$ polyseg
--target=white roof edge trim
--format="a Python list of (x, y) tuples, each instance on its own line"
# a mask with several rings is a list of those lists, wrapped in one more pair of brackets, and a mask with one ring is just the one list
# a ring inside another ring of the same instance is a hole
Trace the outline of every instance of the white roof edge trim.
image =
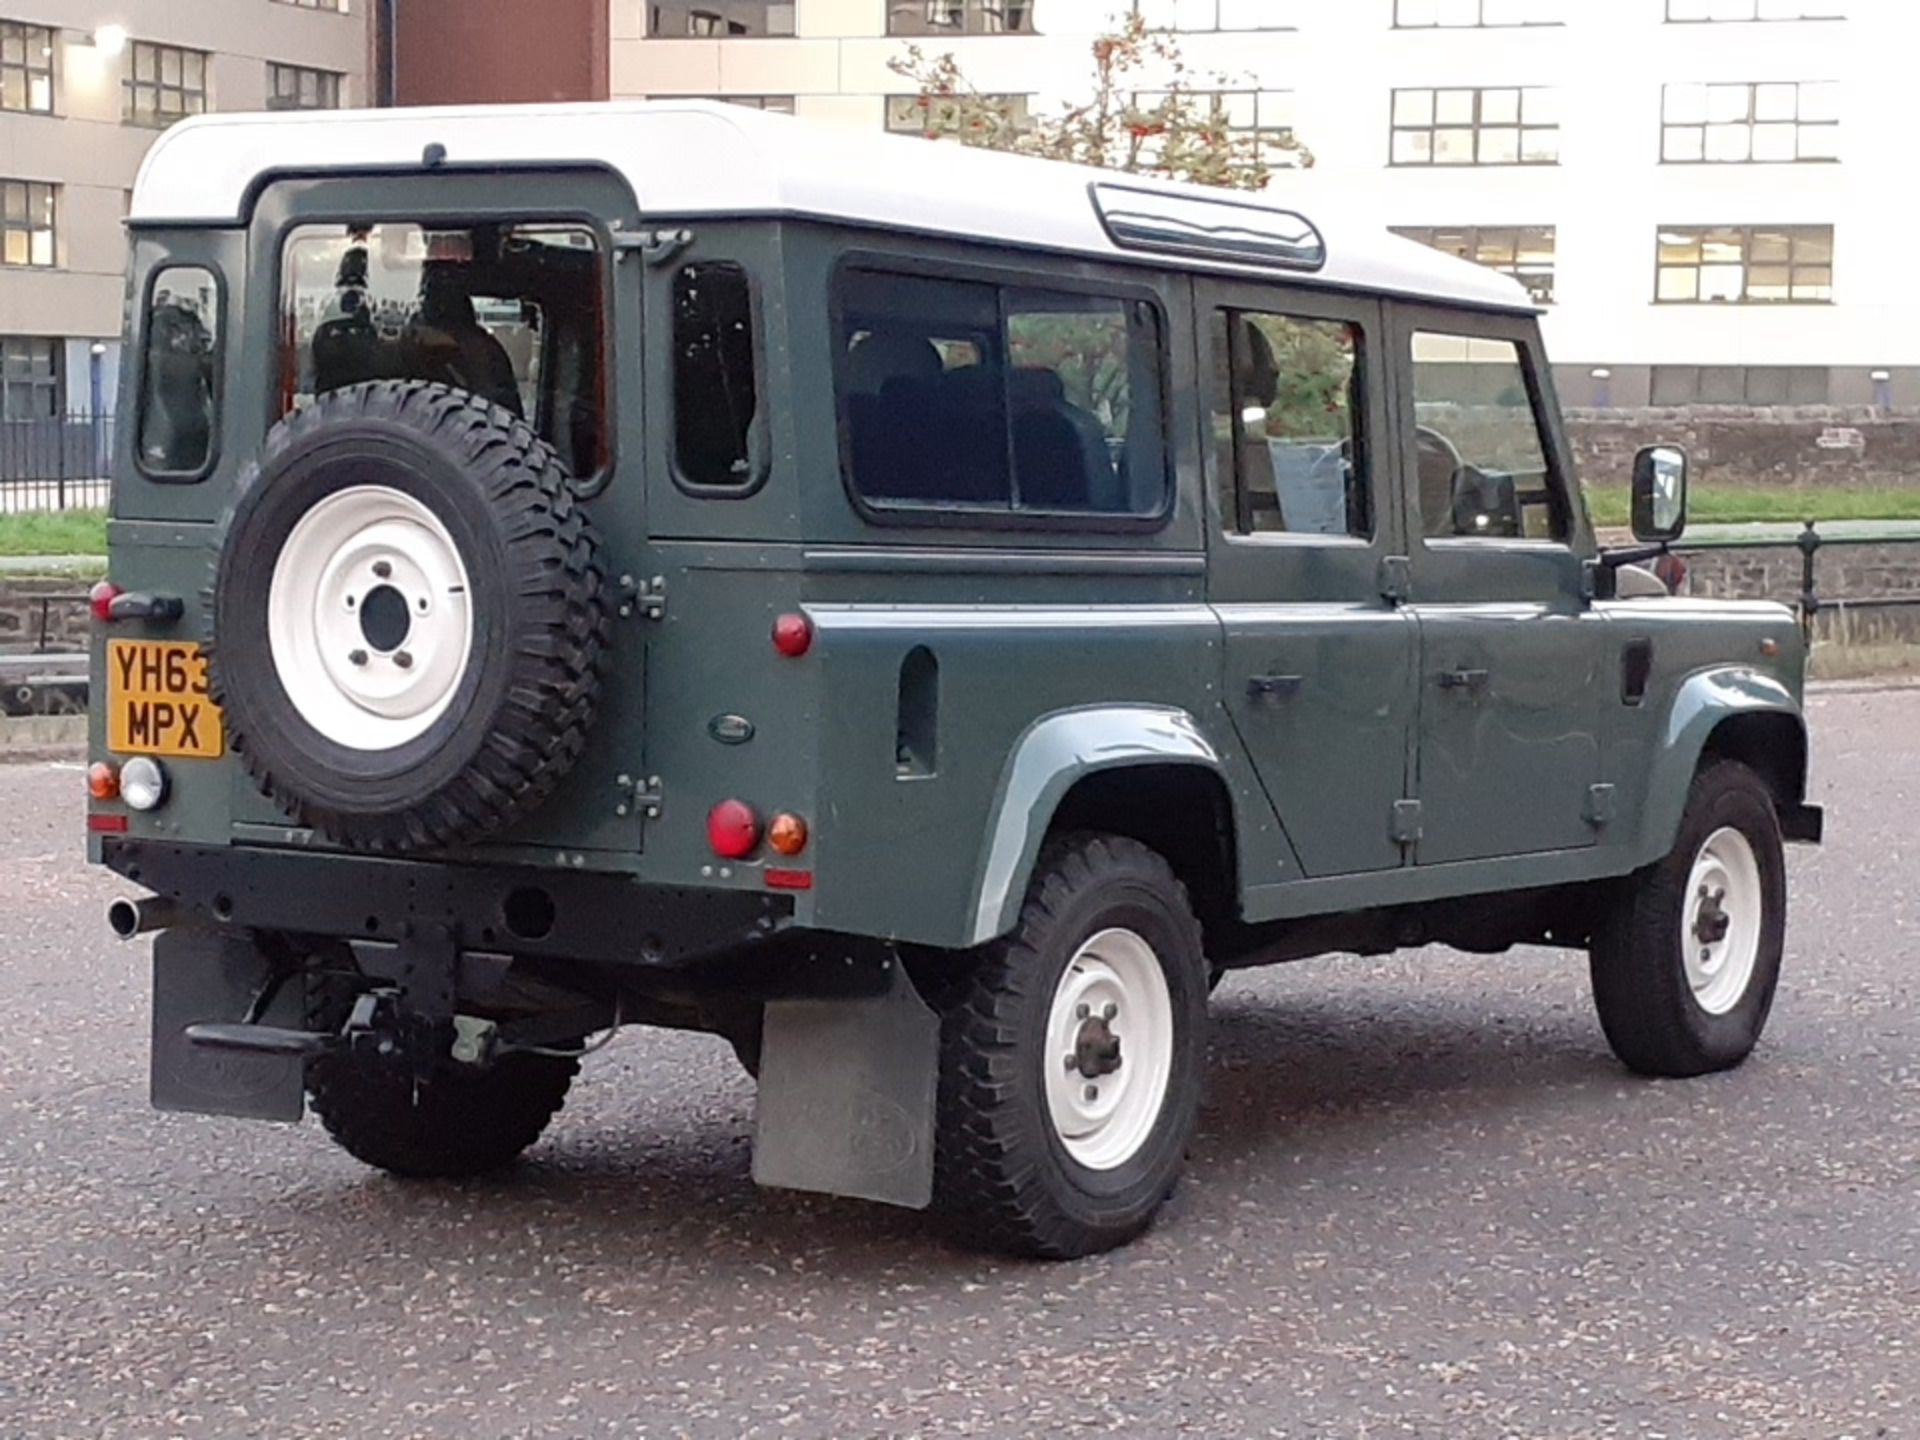
[(1326, 264), (1311, 273), (1251, 262), (1181, 256), (1154, 261), (1171, 267), (1229, 271), (1347, 290), (1389, 293), (1487, 309), (1536, 314), (1540, 308), (1516, 280), (1365, 224), (1343, 223), (1334, 203), (1309, 203), (1312, 181), (1283, 174), (1263, 195), (1232, 192), (875, 132), (829, 127), (716, 102), (668, 101), (408, 109), (208, 115), (181, 121), (152, 144), (136, 177), (130, 224), (239, 223), (258, 183), (272, 174), (419, 168), (428, 145), (443, 145), (448, 166), (601, 165), (624, 178), (646, 216), (791, 215), (1142, 263), (1153, 253), (1116, 245), (1092, 204), (1092, 186), (1118, 184), (1145, 194), (1234, 206), (1304, 220), (1325, 240)]

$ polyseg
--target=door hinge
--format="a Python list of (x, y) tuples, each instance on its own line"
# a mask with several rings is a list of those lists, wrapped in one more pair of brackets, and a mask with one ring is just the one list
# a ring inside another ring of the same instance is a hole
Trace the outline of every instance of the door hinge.
[(656, 576), (642, 583), (630, 574), (623, 574), (618, 581), (619, 599), (617, 613), (622, 618), (629, 618), (638, 613), (642, 619), (655, 620), (663, 619), (666, 609), (666, 587), (664, 577)]
[(1604, 827), (1613, 820), (1615, 811), (1615, 786), (1610, 783), (1589, 785), (1585, 816), (1587, 822), (1597, 828)]
[(1389, 555), (1382, 558), (1380, 565), (1379, 584), (1381, 596), (1396, 604), (1403, 603), (1411, 599), (1411, 578), (1409, 556)]
[(1395, 802), (1392, 807), (1391, 838), (1401, 846), (1416, 845), (1423, 837), (1423, 806), (1420, 800), (1403, 799)]
[(663, 788), (659, 776), (648, 776), (642, 781), (637, 781), (629, 774), (620, 774), (616, 781), (617, 801), (615, 811), (617, 816), (625, 817), (637, 811), (646, 818), (658, 818), (663, 804)]
[(694, 233), (687, 229), (651, 229), (629, 232), (615, 228), (612, 238), (613, 248), (617, 259), (623, 260), (630, 255), (638, 254), (649, 267), (664, 263), (677, 255), (694, 241)]
[(1587, 559), (1582, 562), (1581, 571), (1581, 598), (1589, 602), (1603, 597), (1603, 567), (1599, 561), (1594, 559)]

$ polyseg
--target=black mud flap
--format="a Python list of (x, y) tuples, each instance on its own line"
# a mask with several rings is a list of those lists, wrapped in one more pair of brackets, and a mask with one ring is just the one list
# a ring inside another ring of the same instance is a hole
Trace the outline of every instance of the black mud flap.
[(925, 1208), (932, 1199), (934, 1121), (940, 1024), (896, 962), (886, 992), (871, 997), (772, 1001), (766, 1004), (756, 1108), (753, 1177), (758, 1184), (865, 1199), (917, 1209)]
[[(185, 1033), (189, 1025), (240, 1021), (273, 975), (271, 963), (246, 936), (172, 928), (157, 935), (153, 943), (154, 976), (150, 1098), (156, 1109), (295, 1122), (303, 1115), (303, 1060), (299, 1055), (251, 1053), (191, 1044)], [(283, 986), (258, 1019), (263, 1025), (297, 1027), (303, 1024), (304, 990), (297, 978)]]

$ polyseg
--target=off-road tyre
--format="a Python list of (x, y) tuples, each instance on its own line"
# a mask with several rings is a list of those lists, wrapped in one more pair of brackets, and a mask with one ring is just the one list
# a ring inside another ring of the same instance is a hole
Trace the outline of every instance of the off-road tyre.
[(400, 1177), (422, 1179), (467, 1177), (503, 1169), (538, 1139), (562, 1105), (579, 1066), (577, 1059), (523, 1053), (506, 1055), (484, 1070), (446, 1063), (417, 1082), (409, 1067), (371, 1056), (337, 1052), (308, 1062), (306, 1081), (310, 1104), (333, 1140), (362, 1162)]
[[(1018, 924), (1011, 934), (986, 948), (943, 1006), (936, 1130), (936, 1203), (966, 1242), (1036, 1258), (1072, 1259), (1120, 1245), (1144, 1231), (1177, 1182), (1196, 1123), (1206, 1061), (1207, 977), (1201, 934), (1183, 886), (1162, 856), (1134, 840), (1105, 834), (1069, 833), (1049, 840), (1039, 857)], [(1148, 942), (1165, 977), (1173, 1021), (1173, 1053), (1163, 1102), (1151, 1130), (1123, 1164), (1092, 1170), (1070, 1157), (1049, 1115), (1042, 1066), (1056, 1061), (1046, 1045), (1047, 1021), (1063, 974), (1087, 938), (1114, 927), (1130, 929)]]
[[(1782, 839), (1772, 793), (1758, 773), (1734, 760), (1709, 760), (1693, 778), (1675, 845), (1667, 856), (1623, 881), (1607, 904), (1590, 946), (1590, 966), (1595, 1003), (1607, 1040), (1619, 1060), (1637, 1073), (1659, 1077), (1689, 1077), (1730, 1068), (1746, 1060), (1760, 1037), (1773, 1003), (1783, 954), (1787, 898)], [(1684, 947), (1698, 942), (1686, 933), (1688, 888), (1695, 861), (1710, 838), (1729, 827), (1744, 837), (1756, 862), (1762, 900), (1757, 951), (1750, 976), (1735, 1003), (1721, 1014), (1703, 1008), (1688, 977)]]
[[(240, 484), (207, 594), (209, 691), (224, 711), (227, 736), (258, 787), (298, 822), (343, 845), (378, 851), (410, 851), (472, 841), (501, 830), (539, 805), (579, 758), (594, 720), (609, 622), (596, 537), (555, 451), (509, 412), (460, 389), (420, 381), (377, 381), (334, 390), (276, 424)], [(302, 717), (277, 675), (269, 638), (268, 599), (277, 558), (294, 527), (316, 504), (339, 491), (370, 483), (396, 491), (423, 505), (445, 527), (467, 570), (473, 629), (469, 660), (448, 706), (422, 735), (387, 749), (355, 749), (330, 738)]]

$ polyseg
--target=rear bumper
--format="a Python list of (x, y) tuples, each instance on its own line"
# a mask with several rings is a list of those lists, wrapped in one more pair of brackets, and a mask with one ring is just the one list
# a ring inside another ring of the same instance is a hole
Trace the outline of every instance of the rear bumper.
[(105, 837), (101, 862), (127, 879), (228, 927), (354, 940), (400, 940), (422, 925), (446, 927), (462, 949), (494, 951), (523, 957), (673, 970), (742, 951), (778, 934), (792, 923), (793, 899), (784, 895), (646, 885), (626, 876), (576, 869), (494, 866), (245, 847), (193, 847)]

